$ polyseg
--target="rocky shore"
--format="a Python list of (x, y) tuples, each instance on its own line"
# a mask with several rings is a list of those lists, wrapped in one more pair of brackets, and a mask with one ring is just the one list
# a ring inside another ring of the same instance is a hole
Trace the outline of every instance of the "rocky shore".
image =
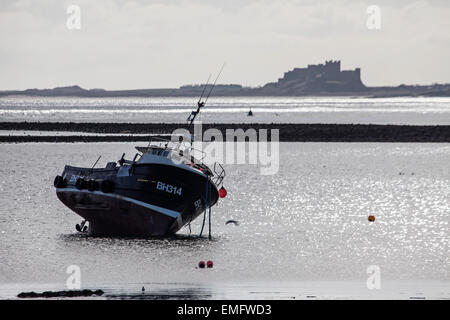
[(17, 295), (18, 298), (65, 298), (82, 297), (101, 296), (105, 293), (101, 290), (97, 290), (93, 291), (93, 290), (86, 289), (84, 290), (76, 290), (54, 291), (46, 291), (42, 293), (30, 292), (22, 292)]

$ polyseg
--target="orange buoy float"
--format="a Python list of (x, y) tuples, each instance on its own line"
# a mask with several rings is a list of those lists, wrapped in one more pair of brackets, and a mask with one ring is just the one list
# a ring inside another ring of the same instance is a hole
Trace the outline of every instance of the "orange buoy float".
[(227, 195), (227, 191), (223, 186), (218, 190), (219, 196), (221, 198), (225, 198)]
[(375, 220), (375, 216), (371, 215), (369, 215), (368, 220), (370, 222), (374, 222)]

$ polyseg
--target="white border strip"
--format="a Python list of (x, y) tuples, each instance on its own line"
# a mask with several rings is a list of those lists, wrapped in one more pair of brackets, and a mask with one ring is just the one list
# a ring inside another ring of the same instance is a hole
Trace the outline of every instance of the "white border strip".
[(100, 195), (118, 199), (130, 202), (144, 207), (148, 208), (177, 219), (178, 222), (181, 223), (181, 213), (179, 212), (164, 208), (141, 201), (131, 198), (122, 196), (115, 194), (104, 193), (99, 191), (95, 191), (91, 192), (92, 191), (79, 190), (75, 188), (56, 188), (56, 192), (63, 192), (67, 191), (72, 192), (86, 193)]

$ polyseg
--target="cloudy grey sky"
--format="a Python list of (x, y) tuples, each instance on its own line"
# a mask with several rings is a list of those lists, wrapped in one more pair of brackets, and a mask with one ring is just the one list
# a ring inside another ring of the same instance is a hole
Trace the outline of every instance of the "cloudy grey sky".
[[(76, 84), (86, 88), (124, 89), (177, 87), (184, 84), (205, 82), (210, 72), (217, 72), (224, 60), (227, 65), (219, 82), (258, 86), (277, 79), (287, 70), (313, 63), (320, 63), (327, 59), (341, 59), (343, 69), (362, 68), (362, 80), (367, 85), (425, 84), (439, 82), (450, 82), (450, 0), (402, 1), (372, 0), (368, 1), (318, 0), (303, 1), (291, 0), (262, 1), (252, 0), (168, 0), (164, 1), (90, 0), (0, 0), (0, 90), (12, 89), (43, 88)], [(81, 30), (69, 30), (66, 25), (68, 6), (74, 4), (81, 8)], [(368, 16), (366, 10), (369, 5), (378, 5), (381, 10), (381, 30), (369, 30), (366, 25)]]

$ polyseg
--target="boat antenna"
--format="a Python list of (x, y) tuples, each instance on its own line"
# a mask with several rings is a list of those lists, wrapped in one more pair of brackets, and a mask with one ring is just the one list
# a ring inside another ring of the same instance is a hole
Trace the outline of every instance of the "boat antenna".
[(203, 98), (203, 96), (209, 83), (210, 77), (211, 79), (211, 74), (209, 74), (209, 76), (207, 80), (207, 81), (204, 86), (200, 97), (199, 98), (198, 103), (200, 103), (202, 98)]
[(204, 102), (205, 105), (213, 90), (219, 77), (221, 74), (226, 64), (226, 62), (224, 62), (213, 84), (214, 85), (212, 85), (207, 97), (206, 98)]
[(195, 119), (195, 118), (200, 111), (200, 107), (201, 109), (204, 105), (204, 102), (201, 101), (208, 85), (211, 77), (211, 74), (210, 74), (205, 85), (204, 86), (200, 97), (197, 103), (197, 109), (196, 111), (192, 111), (187, 120), (188, 123), (189, 121), (189, 126), (192, 124)]
[(100, 159), (101, 157), (101, 155), (100, 155), (95, 162), (89, 171), (90, 172), (92, 172), (94, 168)]
[(189, 124), (190, 127), (200, 111), (200, 109), (206, 105), (206, 103), (212, 92), (212, 91), (216, 84), (218, 79), (222, 72), (225, 66), (225, 63), (224, 63), (213, 84), (210, 89), (205, 101), (201, 101), (205, 92), (211, 76), (209, 77), (207, 82), (204, 87), (201, 95), (197, 104), (197, 109), (196, 111), (192, 111), (187, 120)]
[(97, 159), (93, 165), (91, 169), (93, 169), (100, 159), (101, 158), (101, 154)]

